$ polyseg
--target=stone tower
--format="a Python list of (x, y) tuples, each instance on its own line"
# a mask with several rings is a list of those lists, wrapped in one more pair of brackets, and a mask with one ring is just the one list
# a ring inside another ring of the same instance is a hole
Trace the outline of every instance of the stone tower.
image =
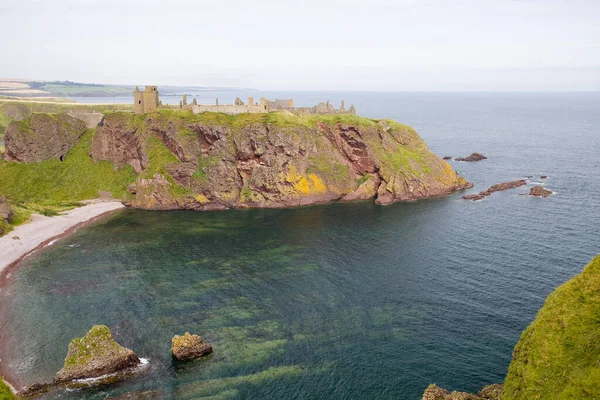
[(146, 86), (144, 92), (140, 91), (137, 85), (134, 94), (134, 114), (143, 114), (151, 112), (157, 109), (159, 102), (159, 93), (156, 86)]

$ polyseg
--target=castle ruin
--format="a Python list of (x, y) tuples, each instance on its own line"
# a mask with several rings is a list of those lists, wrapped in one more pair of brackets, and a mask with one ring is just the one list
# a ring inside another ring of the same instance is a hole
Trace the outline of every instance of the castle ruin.
[[(268, 100), (265, 98), (260, 98), (259, 102), (255, 102), (254, 97), (249, 97), (246, 104), (239, 97), (235, 99), (234, 104), (219, 104), (218, 97), (214, 104), (197, 104), (196, 98), (188, 105), (187, 98), (187, 94), (184, 94), (182, 99), (179, 103), (179, 108), (190, 110), (195, 114), (206, 112), (214, 112), (230, 114), (255, 113), (266, 113), (274, 111), (287, 111), (296, 114), (311, 114), (316, 115), (339, 114), (356, 114), (353, 104), (347, 111), (343, 100), (339, 109), (337, 109), (328, 101), (319, 103), (318, 105), (311, 107), (295, 107), (292, 99), (282, 99)], [(146, 86), (144, 91), (140, 91), (137, 85), (134, 94), (134, 111), (137, 115), (152, 112), (162, 105), (159, 99), (159, 93), (156, 86)]]
[(134, 114), (143, 114), (151, 112), (157, 109), (159, 104), (159, 93), (156, 86), (145, 86), (145, 91), (140, 91), (137, 85), (134, 94)]

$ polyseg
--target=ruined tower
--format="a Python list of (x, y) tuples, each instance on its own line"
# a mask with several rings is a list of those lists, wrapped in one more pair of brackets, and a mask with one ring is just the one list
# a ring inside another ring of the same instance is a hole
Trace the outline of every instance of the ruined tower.
[(137, 85), (134, 94), (134, 114), (143, 114), (151, 112), (157, 109), (159, 102), (159, 93), (156, 86), (146, 86), (144, 92), (140, 91)]

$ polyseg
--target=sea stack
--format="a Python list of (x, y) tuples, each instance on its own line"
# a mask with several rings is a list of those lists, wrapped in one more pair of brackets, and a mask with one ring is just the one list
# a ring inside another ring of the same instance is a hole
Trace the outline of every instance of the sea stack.
[(183, 336), (175, 335), (172, 339), (172, 347), (171, 349), (174, 357), (179, 360), (187, 360), (201, 357), (208, 354), (212, 353), (213, 350), (211, 345), (207, 343), (198, 335), (192, 335), (187, 331)]
[(140, 361), (139, 357), (131, 350), (124, 347), (115, 342), (108, 327), (103, 325), (96, 325), (82, 338), (73, 339), (69, 345), (68, 352), (63, 368), (57, 373), (54, 379), (54, 383), (59, 383), (68, 382), (76, 379), (93, 378), (116, 372), (139, 365)]

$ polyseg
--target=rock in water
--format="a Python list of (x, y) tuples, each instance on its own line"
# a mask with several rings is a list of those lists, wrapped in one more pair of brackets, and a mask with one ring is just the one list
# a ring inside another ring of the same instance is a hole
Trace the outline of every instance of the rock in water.
[(187, 360), (201, 357), (212, 352), (213, 350), (211, 345), (202, 340), (200, 336), (196, 335), (192, 335), (187, 331), (183, 336), (175, 335), (172, 339), (172, 354), (179, 360)]
[(434, 384), (432, 384), (423, 392), (422, 400), (499, 400), (502, 389), (502, 384), (495, 384), (484, 387), (477, 395), (464, 392), (455, 392), (457, 391), (449, 392), (448, 390), (441, 388)]
[(479, 153), (475, 152), (473, 153), (467, 157), (464, 157), (456, 158), (455, 161), (462, 161), (471, 162), (483, 160), (488, 158), (483, 155)]
[(63, 367), (56, 375), (54, 379), (54, 383), (59, 383), (71, 381), (76, 379), (91, 378), (99, 377), (103, 375), (116, 372), (136, 366), (140, 363), (140, 359), (133, 351), (122, 346), (115, 342), (108, 327), (103, 325), (96, 325), (82, 338), (73, 339), (69, 345), (68, 353)]
[(544, 175), (540, 176), (540, 179), (546, 179), (549, 177), (547, 175)]
[(553, 194), (553, 192), (544, 188), (540, 186), (535, 186), (530, 189), (529, 195), (532, 196), (543, 197), (547, 197), (552, 194)]
[(452, 160), (452, 157), (450, 156), (445, 156), (444, 155), (443, 160)]

